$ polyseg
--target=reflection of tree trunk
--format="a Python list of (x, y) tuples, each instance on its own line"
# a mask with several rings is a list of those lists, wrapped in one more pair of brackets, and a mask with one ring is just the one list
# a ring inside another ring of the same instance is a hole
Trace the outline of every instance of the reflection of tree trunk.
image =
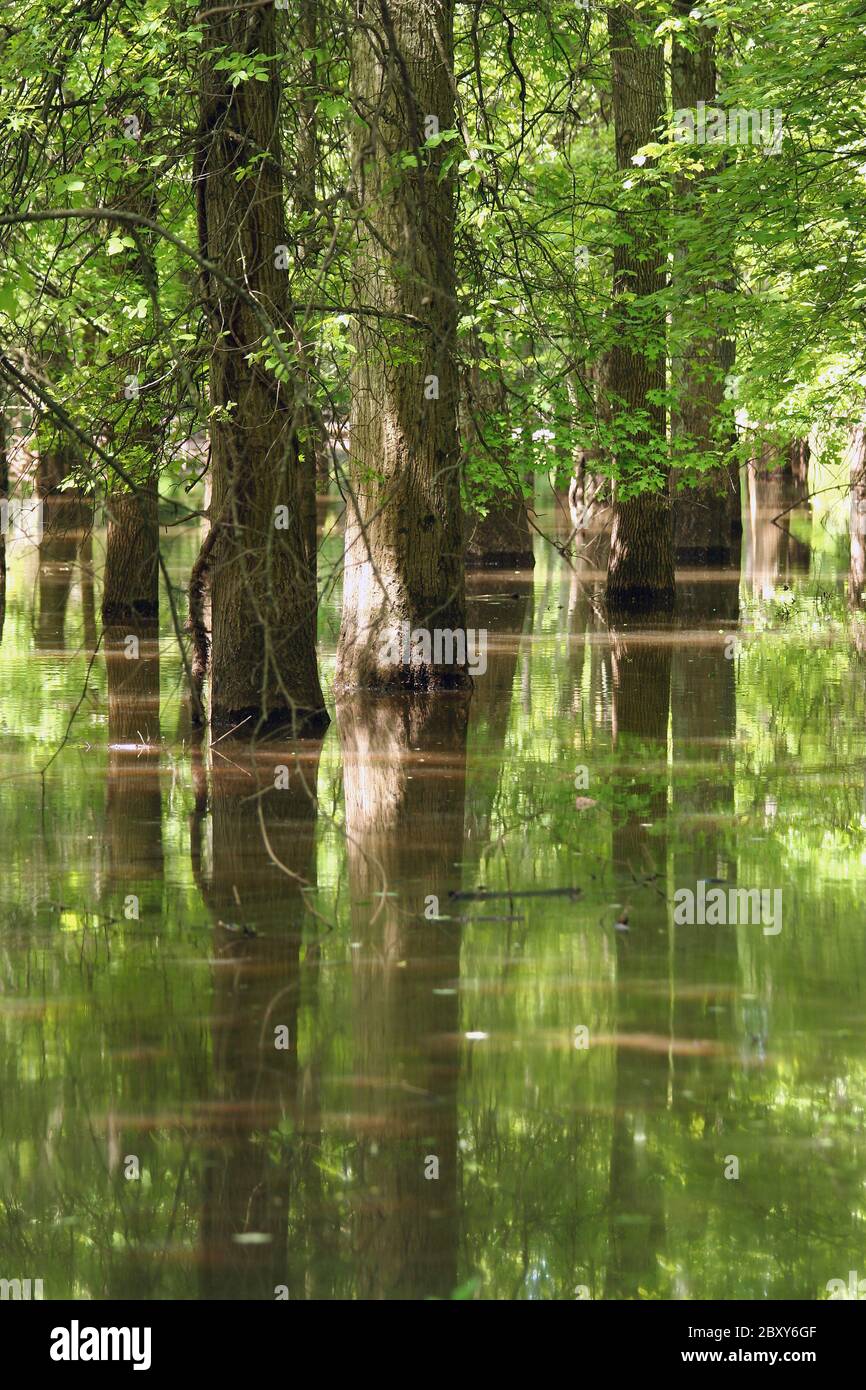
[[(668, 1001), (657, 984), (667, 976), (666, 835), (657, 833), (667, 814), (666, 750), (670, 692), (671, 646), (631, 632), (627, 637), (613, 637), (612, 656), (614, 746), (629, 782), (630, 810), (617, 816), (613, 833), (613, 864), (629, 915), (629, 933), (617, 932), (617, 1034), (648, 1033), (663, 1037), (668, 1031)], [(655, 1115), (666, 1105), (667, 1059), (661, 1049), (616, 1048), (616, 1075), (610, 1175), (609, 1258), (604, 1297), (630, 1300), (657, 1290), (660, 1279), (657, 1257), (664, 1247), (666, 1227), (662, 1161), (650, 1137)], [(655, 874), (655, 880), (642, 888), (634, 879)], [(645, 768), (637, 777), (625, 770), (631, 766)]]
[(65, 644), (65, 620), (74, 572), (80, 548), (92, 532), (93, 510), (90, 500), (69, 494), (43, 499), (43, 537), (39, 544), (38, 596), (35, 641), (37, 649), (63, 649)]
[(93, 554), (93, 532), (92, 525), (82, 532), (78, 542), (77, 557), (81, 597), (85, 647), (90, 651), (94, 651), (97, 640), (97, 630), (95, 608)]
[[(718, 631), (720, 615), (712, 584), (696, 584), (680, 597), (680, 610), (689, 613), (690, 625), (702, 630), (697, 638), (678, 645), (673, 657), (672, 692), (673, 785), (672, 810), (675, 819), (674, 886), (697, 892), (698, 880), (717, 878), (732, 885), (736, 880), (736, 859), (727, 852), (735, 804), (734, 785), (736, 721), (735, 661), (726, 649), (726, 635)], [(722, 1047), (732, 1039), (731, 1002), (739, 980), (736, 928), (697, 924), (673, 927), (671, 1028), (676, 1042), (703, 1041)], [(716, 1056), (672, 1054), (668, 1092), (686, 1130), (702, 1115), (705, 1138), (716, 1133), (727, 1109), (727, 1093)], [(705, 1240), (710, 1205), (698, 1185), (702, 1182), (717, 1182), (725, 1147), (722, 1139), (717, 1150), (712, 1144), (696, 1149), (693, 1171), (695, 1198), (682, 1214), (687, 1247)], [(734, 585), (726, 618), (734, 631), (739, 617)], [(683, 1296), (690, 1296), (688, 1269), (681, 1274)]]
[(469, 686), (469, 675), (452, 653), (438, 662), (417, 655), (407, 662), (398, 660), (404, 621), (412, 627), (458, 629), (465, 625), (465, 608), (455, 352), (454, 184), (443, 168), (447, 143), (417, 156), (417, 166), (405, 167), (405, 155), (424, 144), (426, 113), (434, 113), (443, 131), (454, 122), (453, 0), (442, 0), (434, 7), (410, 4), (366, 6), (353, 38), (353, 106), (358, 113), (353, 164), (364, 216), (356, 220), (359, 242), (354, 259), (358, 298), (385, 317), (356, 317), (351, 432), (351, 488), (346, 503), (343, 615), (337, 669), (337, 689), (425, 690)]
[(770, 591), (778, 579), (786, 579), (796, 573), (809, 573), (810, 547), (791, 533), (791, 514), (799, 496), (790, 478), (783, 473), (765, 475), (750, 466), (748, 473), (750, 526), (749, 575), (754, 588)]
[(106, 558), (103, 584), (102, 613), (104, 622), (121, 623), (140, 618), (155, 618), (159, 613), (159, 566), (158, 497), (155, 487), (147, 487), (134, 492), (115, 492), (107, 501), (108, 524)]
[(852, 430), (848, 450), (848, 458), (850, 485), (850, 559), (849, 592), (853, 604), (860, 606), (866, 581), (866, 423), (860, 422)]
[[(223, 739), (212, 769), (210, 839), (205, 834), (204, 799), (200, 791), (193, 829), (193, 863), (196, 879), (214, 921), (212, 1119), (203, 1179), (201, 1297), (210, 1298), (274, 1299), (277, 1287), (286, 1285), (290, 1299), (304, 1297), (306, 1266), (314, 1252), (288, 1246), (289, 1211), (303, 1169), (306, 1138), (297, 1132), (298, 1036), (301, 938), (306, 913), (302, 887), (315, 883), (316, 782), (321, 745), (248, 744)], [(274, 864), (267, 845), (283, 867)]]
[(161, 817), (159, 694), (159, 636), (156, 623), (141, 621), (137, 623), (104, 628), (104, 644), (108, 692), (108, 723), (109, 753), (106, 808), (106, 840), (110, 881), (115, 892), (140, 895), (140, 881), (158, 883), (157, 898), (152, 903), (139, 902), (139, 915), (159, 914), (163, 865)]
[[(491, 820), (502, 770), (504, 746), (512, 710), (512, 695), (520, 651), (529, 647), (522, 635), (531, 632), (533, 609), (532, 582), (503, 578), (497, 582), (492, 576), (483, 576), (485, 591), (493, 587), (497, 600), (481, 602), (470, 593), (467, 599), (467, 622), (476, 630), (483, 628), (488, 631), (487, 671), (477, 679), (469, 711), (468, 741), (472, 754), (466, 792), (464, 863), (476, 872), (490, 839)], [(472, 882), (472, 874), (467, 867), (466, 882)]]
[[(616, 457), (618, 484), (614, 509), (607, 589), (609, 611), (671, 608), (675, 597), (672, 529), (666, 472), (664, 309), (649, 309), (650, 296), (662, 297), (666, 281), (665, 254), (659, 242), (661, 204), (657, 192), (644, 195), (639, 215), (621, 210), (617, 214), (618, 237), (614, 251), (614, 313), (619, 326), (610, 357), (608, 385), (614, 420), (620, 431)], [(634, 174), (633, 155), (652, 140), (664, 118), (665, 101), (663, 48), (652, 35), (656, 16), (642, 11), (639, 17), (625, 4), (610, 6), (608, 20), (612, 65), (617, 168)], [(647, 454), (660, 468), (665, 480), (661, 490), (623, 498), (621, 488), (645, 483)], [(645, 306), (635, 319), (634, 303)], [(626, 438), (626, 425), (634, 429)]]
[[(353, 933), (360, 946), (355, 955), (356, 1062), (362, 1111), (357, 1150), (358, 1189), (355, 1201), (355, 1229), (361, 1298), (449, 1297), (457, 1285), (457, 1134), (459, 925), (425, 917), (425, 905), (435, 896), (441, 914), (452, 912), (447, 893), (459, 887), (463, 840), (467, 712), (464, 704), (440, 698), (433, 702), (391, 700), (374, 705), (344, 704), (338, 709), (343, 761)], [(424, 1177), (436, 1160), (439, 1177)]]
[(39, 547), (38, 591), (35, 642), (37, 650), (63, 650), (65, 646), (65, 619), (71, 588), (76, 552), (76, 540), (72, 534), (54, 536), (44, 536)]

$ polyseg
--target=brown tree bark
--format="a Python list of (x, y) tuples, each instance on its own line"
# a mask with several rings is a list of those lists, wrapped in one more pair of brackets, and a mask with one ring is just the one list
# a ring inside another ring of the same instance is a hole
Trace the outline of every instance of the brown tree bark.
[[(672, 328), (685, 338), (681, 356), (672, 363), (672, 375), (680, 397), (671, 417), (671, 435), (708, 460), (719, 452), (716, 430), (724, 399), (724, 376), (731, 354), (727, 340), (719, 337), (714, 325), (707, 320), (706, 295), (717, 287), (705, 282), (680, 286), (683, 295), (689, 297), (675, 307)], [(703, 470), (698, 485), (677, 487), (683, 475), (676, 469), (672, 475), (675, 559), (685, 564), (729, 566), (732, 562), (731, 477), (725, 464)], [(671, 91), (673, 111), (696, 108), (699, 101), (714, 104), (717, 84), (713, 29), (703, 25), (691, 31), (698, 41), (694, 50), (673, 38), (671, 67)], [(703, 214), (702, 186), (706, 173), (679, 177), (674, 190), (678, 212), (699, 220)], [(675, 254), (673, 271), (675, 286), (689, 248), (680, 247)], [(675, 12), (686, 19), (693, 7), (690, 0), (675, 0)]]
[(422, 6), (415, 0), (371, 0), (363, 8), (353, 43), (353, 102), (359, 118), (354, 150), (355, 191), (360, 208), (356, 257), (356, 299), (376, 312), (356, 318), (351, 423), (351, 468), (346, 503), (343, 615), (337, 667), (337, 689), (421, 690), (469, 686), (466, 666), (456, 661), (425, 661), (423, 650), (401, 660), (402, 627), (463, 630), (465, 609), (455, 346), (456, 321), (453, 181), (441, 176), (445, 145), (420, 153), (434, 117), (441, 131), (454, 125), (453, 50), (453, 0)]
[[(214, 544), (210, 560), (212, 618), (210, 717), (213, 727), (229, 727), (249, 718), (251, 727), (290, 726), (301, 732), (322, 731), (328, 722), (317, 670), (315, 643), (316, 595), (305, 532), (312, 473), (302, 465), (298, 435), (303, 424), (305, 394), (300, 363), (290, 381), (279, 381), (263, 360), (275, 351), (250, 300), (213, 273), (203, 275), (203, 293), (213, 336), (210, 374)], [(272, 60), (276, 52), (274, 11), (269, 5), (251, 9), (238, 0), (230, 5), (207, 8), (202, 18), (204, 33), (197, 168), (198, 222), (201, 253), (257, 300), (286, 343), (292, 343), (287, 273), (278, 267), (278, 247), (287, 245), (283, 205), (282, 155), (278, 129), (280, 89), (274, 62), (267, 62), (268, 81), (245, 81), (232, 88), (228, 72), (215, 66), (224, 51), (246, 53), (253, 59)]]
[(158, 497), (155, 482), (134, 492), (126, 491), (111, 493), (106, 506), (108, 520), (106, 554), (103, 582), (102, 616), (105, 623), (121, 623), (143, 618), (157, 618), (159, 610), (159, 565)]
[[(643, 198), (639, 214), (622, 210), (617, 213), (618, 240), (614, 252), (614, 314), (618, 329), (610, 360), (609, 388), (615, 427), (626, 425), (638, 416), (645, 422), (618, 445), (616, 461), (618, 475), (607, 580), (607, 601), (610, 612), (672, 608), (675, 599), (672, 525), (665, 464), (662, 489), (623, 497), (623, 487), (639, 485), (645, 475), (645, 455), (650, 450), (659, 461), (666, 447), (664, 405), (650, 396), (665, 391), (664, 311), (658, 308), (649, 327), (644, 314), (636, 316), (622, 296), (635, 296), (638, 305), (664, 289), (666, 255), (658, 240), (658, 194)], [(651, 141), (665, 114), (663, 49), (651, 36), (656, 16), (646, 9), (636, 14), (629, 5), (616, 4), (607, 11), (612, 64), (617, 168), (635, 173), (632, 158), (639, 148)]]
[[(150, 396), (146, 379), (152, 359), (144, 327), (137, 335), (133, 324), (131, 340), (119, 363), (120, 383), (104, 430), (115, 453), (125, 460), (132, 485), (115, 480), (107, 498), (107, 542), (102, 605), (103, 623), (110, 624), (157, 618), (159, 609), (159, 574), (158, 483), (161, 440), (155, 417), (149, 412)], [(150, 169), (139, 158), (139, 147), (132, 141), (135, 148), (113, 193), (115, 207), (156, 221), (158, 212), (156, 189)], [(119, 279), (130, 279), (139, 295), (153, 303), (158, 295), (154, 234), (145, 229), (137, 229), (135, 253), (112, 262)], [(139, 138), (144, 142), (153, 127), (147, 111), (142, 111), (139, 118)], [(116, 97), (111, 104), (116, 120), (121, 120), (125, 99)], [(135, 384), (135, 392), (127, 397), (127, 386)]]

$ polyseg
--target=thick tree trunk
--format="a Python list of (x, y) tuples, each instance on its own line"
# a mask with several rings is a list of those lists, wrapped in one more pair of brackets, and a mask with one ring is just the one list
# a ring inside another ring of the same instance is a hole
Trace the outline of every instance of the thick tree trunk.
[[(305, 733), (323, 729), (328, 722), (317, 671), (315, 641), (316, 593), (308, 554), (310, 472), (301, 462), (298, 432), (303, 427), (305, 394), (300, 363), (293, 379), (278, 381), (262, 360), (275, 352), (250, 302), (215, 275), (205, 273), (203, 289), (213, 335), (210, 380), (212, 415), (211, 438), (213, 485), (212, 520), (217, 532), (209, 565), (213, 621), (210, 714), (212, 726), (230, 727), (252, 717), (248, 732), (263, 726), (290, 726)], [(197, 159), (198, 224), (201, 253), (255, 297), (290, 344), (288, 280), (277, 248), (287, 244), (283, 208), (282, 159), (278, 130), (279, 82), (275, 67), (275, 13), (270, 6), (251, 9), (240, 1), (207, 10), (201, 80), (200, 140)], [(233, 88), (226, 71), (215, 66), (225, 50), (267, 60), (268, 81), (246, 81)]]
[[(607, 600), (610, 611), (672, 608), (675, 594), (672, 529), (667, 477), (664, 394), (665, 388), (664, 311), (653, 309), (653, 322), (647, 323), (647, 297), (661, 294), (665, 284), (665, 252), (658, 242), (657, 194), (645, 195), (638, 210), (617, 212), (618, 240), (614, 252), (614, 310), (619, 330), (610, 358), (609, 388), (615, 427), (621, 428), (616, 460), (618, 481), (608, 569)], [(633, 154), (652, 139), (664, 116), (665, 101), (662, 45), (650, 39), (654, 16), (643, 11), (638, 19), (629, 6), (618, 4), (609, 9), (608, 22), (613, 74), (613, 104), (618, 169), (634, 173)], [(662, 488), (623, 497), (622, 492), (646, 479), (648, 459), (662, 472)], [(638, 38), (638, 26), (646, 26), (642, 44)]]
[[(457, 643), (431, 657), (424, 644), (403, 646), (403, 629), (464, 630), (465, 608), (455, 345), (454, 205), (452, 180), (440, 176), (445, 145), (419, 154), (434, 117), (441, 131), (454, 126), (453, 49), (453, 0), (431, 6), (412, 0), (371, 0), (355, 33), (353, 56), (353, 102), (364, 124), (357, 127), (354, 161), (357, 197), (362, 211), (356, 257), (356, 300), (379, 312), (356, 319), (351, 434), (351, 472), (346, 505), (343, 616), (337, 667), (337, 689), (422, 690), (467, 686), (470, 680)], [(411, 154), (418, 166), (403, 167), (402, 160)]]
[(102, 616), (105, 623), (122, 623), (144, 618), (157, 618), (159, 610), (159, 565), (158, 497), (155, 486), (134, 492), (124, 491), (110, 494), (107, 504), (108, 526), (102, 602)]
[[(707, 319), (706, 296), (715, 286), (705, 282), (683, 284), (682, 266), (688, 257), (688, 247), (680, 247), (674, 261), (674, 283), (679, 279), (681, 293), (689, 297), (675, 308), (672, 329), (680, 335), (680, 354), (673, 362), (673, 376), (679, 399), (671, 420), (671, 437), (700, 455), (704, 464), (719, 452), (716, 430), (724, 399), (725, 341)], [(682, 475), (676, 470), (672, 477), (675, 556), (677, 561), (687, 564), (729, 566), (732, 560), (730, 477), (724, 464), (701, 471), (699, 484), (675, 491)], [(697, 48), (691, 49), (674, 39), (672, 50), (671, 87), (673, 110), (694, 109), (701, 100), (712, 106), (716, 95), (716, 72), (713, 29), (703, 26), (690, 30), (697, 39)], [(703, 214), (702, 176), (678, 178), (675, 191), (678, 212), (699, 222)], [(685, 18), (693, 7), (690, 0), (676, 0), (675, 10)]]

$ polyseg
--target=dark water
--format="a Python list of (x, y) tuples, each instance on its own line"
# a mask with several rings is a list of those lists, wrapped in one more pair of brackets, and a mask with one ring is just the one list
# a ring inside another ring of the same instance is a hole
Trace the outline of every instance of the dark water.
[[(607, 630), (590, 562), (574, 572), (545, 546), (534, 573), (472, 579), (469, 625), (489, 631), (488, 667), (471, 700), (353, 702), (340, 708), (322, 745), (192, 743), (167, 604), (158, 636), (142, 631), (138, 660), (126, 658), (123, 632), (106, 633), (95, 655), (103, 534), (88, 549), (67, 538), (12, 552), (1, 656), (0, 837), (0, 1277), (42, 1278), (46, 1298), (827, 1298), (827, 1281), (866, 1271), (863, 1110), (866, 1099), (866, 669), (832, 544), (810, 550), (805, 519), (749, 536), (742, 575), (683, 576), (678, 619), (665, 627)], [(760, 924), (674, 925), (674, 893), (703, 881), (782, 892), (781, 930), (769, 935)], [(181, 584), (198, 539), (181, 529), (164, 542), (171, 575)], [(322, 605), (324, 679), (333, 673), (339, 593)]]

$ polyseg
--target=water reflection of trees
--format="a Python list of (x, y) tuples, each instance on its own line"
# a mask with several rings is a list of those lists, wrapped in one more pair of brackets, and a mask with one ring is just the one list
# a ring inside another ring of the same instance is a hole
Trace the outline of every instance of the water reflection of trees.
[(465, 701), (439, 696), (433, 699), (356, 701), (339, 706), (338, 719), (343, 759), (353, 952), (353, 1002), (356, 1098), (351, 1128), (354, 1141), (353, 1232), (357, 1292), (362, 1298), (450, 1297), (457, 1283), (457, 1115), (460, 931), (448, 893), (460, 887), (463, 840), (467, 713)]
[[(316, 782), (321, 745), (254, 745), (232, 738), (215, 747), (208, 781), (200, 768), (192, 842), (194, 874), (213, 921), (213, 999), (211, 1029), (212, 1077), (203, 1114), (206, 1138), (201, 1159), (201, 1296), (208, 1298), (274, 1298), (276, 1288), (285, 1287), (290, 1298), (305, 1297), (307, 1275), (304, 1222), (316, 1219), (316, 1212), (304, 1213), (301, 1199), (311, 1163), (309, 1148), (315, 1142), (319, 1119), (299, 1107), (298, 1023), (304, 926), (310, 924), (304, 898), (315, 885)], [(300, 1223), (300, 1240), (288, 1243), (289, 1222)]]

